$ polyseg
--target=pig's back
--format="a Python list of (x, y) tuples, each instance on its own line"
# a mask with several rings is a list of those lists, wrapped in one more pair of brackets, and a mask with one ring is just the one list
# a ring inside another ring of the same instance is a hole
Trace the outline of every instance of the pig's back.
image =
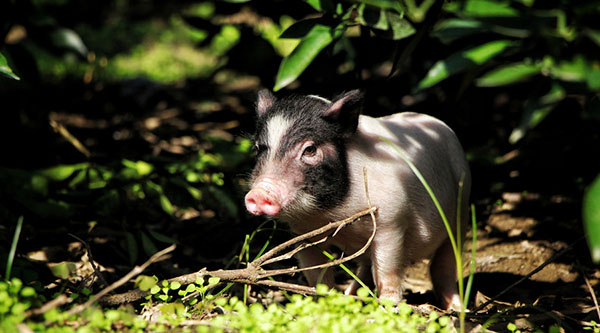
[[(378, 207), (378, 232), (389, 234), (389, 242), (400, 242), (404, 237), (412, 240), (404, 242), (407, 259), (414, 260), (429, 256), (446, 237), (445, 228), (433, 203), (423, 186), (406, 163), (400, 157), (395, 148), (380, 139), (385, 138), (402, 150), (406, 156), (420, 171), (437, 197), (451, 223), (455, 220), (458, 183), (463, 172), (469, 177), (468, 169), (462, 149), (453, 131), (441, 121), (427, 115), (409, 112), (404, 112), (380, 118), (374, 118), (361, 115), (356, 135), (349, 142), (347, 148), (348, 164), (351, 182), (351, 191), (344, 204), (342, 211), (355, 207), (354, 211), (367, 207), (364, 185), (363, 167), (366, 167), (369, 192), (372, 204)], [(369, 225), (362, 223), (363, 228)]]

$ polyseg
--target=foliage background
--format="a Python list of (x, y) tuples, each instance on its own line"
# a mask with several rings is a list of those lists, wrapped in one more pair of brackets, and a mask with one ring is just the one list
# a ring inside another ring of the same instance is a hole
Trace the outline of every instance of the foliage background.
[[(447, 122), (456, 131), (467, 152), (475, 180), (472, 198), (481, 212), (489, 211), (503, 192), (528, 192), (563, 201), (554, 225), (563, 232), (562, 217), (579, 220), (583, 193), (599, 172), (595, 157), (600, 155), (600, 25), (598, 1), (467, 0), (463, 1), (202, 1), (167, 2), (143, 0), (123, 1), (9, 0), (0, 9), (0, 146), (0, 272), (4, 272), (16, 222), (23, 215), (24, 224), (11, 274), (48, 295), (83, 284), (80, 268), (61, 264), (76, 262), (85, 249), (71, 234), (89, 243), (96, 260), (109, 268), (110, 281), (173, 241), (180, 245), (170, 267), (155, 267), (152, 272), (164, 278), (204, 267), (221, 268), (241, 265), (244, 240), (261, 222), (245, 214), (242, 203), (246, 175), (253, 165), (250, 149), (255, 91), (261, 87), (274, 88), (284, 93), (314, 93), (327, 97), (358, 87), (366, 91), (365, 114), (377, 116), (410, 110), (431, 114)], [(257, 232), (255, 244), (287, 238), (287, 233)], [(573, 241), (583, 233), (579, 225), (560, 236)], [(65, 280), (52, 289), (41, 288), (58, 275)], [(60, 273), (47, 267), (67, 267)]]

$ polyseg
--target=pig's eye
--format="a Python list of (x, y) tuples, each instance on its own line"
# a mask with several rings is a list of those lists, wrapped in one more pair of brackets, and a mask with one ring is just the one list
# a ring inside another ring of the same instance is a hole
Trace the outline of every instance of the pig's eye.
[(316, 146), (312, 145), (309, 145), (304, 149), (303, 154), (304, 157), (314, 157), (317, 151), (317, 150)]

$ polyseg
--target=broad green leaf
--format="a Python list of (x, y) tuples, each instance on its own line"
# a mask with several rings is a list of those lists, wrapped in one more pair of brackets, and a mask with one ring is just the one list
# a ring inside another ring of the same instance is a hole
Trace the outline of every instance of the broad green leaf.
[(298, 21), (293, 24), (280, 34), (279, 38), (302, 38), (306, 36), (312, 29), (315, 25), (320, 24), (324, 22), (323, 18), (311, 18)]
[(569, 61), (561, 61), (556, 65), (551, 67), (550, 69), (551, 75), (563, 81), (580, 82), (585, 81), (586, 79), (588, 69), (588, 65), (585, 59), (581, 56), (576, 56), (573, 60)]
[(305, 0), (305, 2), (309, 4), (311, 6), (318, 11), (322, 11), (321, 0)]
[(520, 12), (510, 6), (510, 1), (484, 0), (468, 0), (463, 2), (461, 1), (448, 2), (444, 7), (445, 9), (458, 15), (464, 15), (472, 17), (515, 17), (519, 15)]
[(161, 288), (156, 284), (150, 288), (150, 293), (154, 295), (158, 294), (160, 292)]
[(174, 209), (171, 202), (170, 201), (165, 195), (161, 193), (160, 196), (160, 201), (161, 207), (167, 214), (172, 215), (174, 214)]
[(514, 144), (524, 137), (525, 133), (539, 124), (552, 110), (556, 105), (559, 102), (565, 98), (566, 94), (565, 90), (559, 84), (554, 84), (548, 93), (542, 96), (536, 96), (532, 97), (525, 102), (523, 114), (519, 126), (513, 130), (509, 138), (509, 143)]
[(391, 34), (390, 38), (394, 40), (399, 40), (405, 38), (414, 34), (416, 30), (409, 22), (409, 21), (405, 19), (400, 15), (396, 13), (390, 11), (386, 11), (385, 14), (388, 20), (392, 34)]
[(539, 73), (542, 68), (542, 64), (528, 64), (521, 62), (507, 65), (497, 68), (485, 74), (476, 81), (476, 84), (481, 87), (495, 87), (510, 84), (524, 80)]
[(425, 77), (418, 85), (418, 89), (430, 87), (447, 78), (450, 76), (474, 66), (482, 64), (504, 51), (507, 48), (513, 44), (513, 42), (506, 40), (497, 40), (486, 43), (482, 45), (453, 54), (446, 59), (438, 61), (434, 64)]
[(121, 171), (121, 176), (127, 179), (138, 179), (148, 175), (153, 171), (153, 166), (145, 161), (134, 161), (123, 159), (122, 163), (126, 168)]
[(12, 79), (17, 80), (21, 80), (18, 76), (14, 74), (12, 70), (8, 65), (6, 58), (4, 57), (2, 53), (0, 53), (0, 74)]
[(60, 165), (41, 170), (38, 172), (42, 175), (54, 181), (61, 181), (66, 179), (70, 177), (73, 173), (83, 169), (89, 165), (86, 163), (77, 163), (79, 164), (67, 165)]
[(136, 287), (143, 291), (147, 291), (156, 286), (156, 281), (153, 277), (149, 276), (141, 275), (136, 278), (135, 287)]
[(448, 19), (437, 24), (433, 31), (432, 35), (440, 40), (443, 44), (448, 44), (456, 40), (476, 34), (488, 31), (480, 21), (464, 19)]
[(305, 2), (309, 4), (311, 6), (318, 11), (323, 12), (335, 12), (335, 7), (336, 7), (332, 0), (305, 0)]
[(588, 188), (584, 196), (583, 203), (583, 219), (584, 227), (588, 244), (591, 254), (593, 262), (597, 264), (600, 263), (600, 175), (596, 177), (596, 178)]
[(72, 273), (74, 273), (77, 269), (76, 265), (72, 262), (62, 262), (55, 265), (52, 265), (49, 267), (53, 275), (57, 277), (62, 279), (66, 279), (70, 277)]
[(325, 25), (317, 24), (310, 31), (301, 41), (300, 43), (289, 56), (285, 57), (281, 63), (277, 75), (274, 90), (277, 91), (294, 81), (308, 66), (321, 51), (343, 33), (346, 28), (343, 24), (333, 28)]

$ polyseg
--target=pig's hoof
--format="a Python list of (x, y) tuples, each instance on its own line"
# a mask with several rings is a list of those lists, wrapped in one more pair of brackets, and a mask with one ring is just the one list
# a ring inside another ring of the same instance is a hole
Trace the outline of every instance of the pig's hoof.
[(380, 299), (383, 299), (391, 301), (396, 305), (399, 304), (402, 299), (402, 294), (399, 292), (395, 290), (385, 290), (385, 289), (380, 292)]

